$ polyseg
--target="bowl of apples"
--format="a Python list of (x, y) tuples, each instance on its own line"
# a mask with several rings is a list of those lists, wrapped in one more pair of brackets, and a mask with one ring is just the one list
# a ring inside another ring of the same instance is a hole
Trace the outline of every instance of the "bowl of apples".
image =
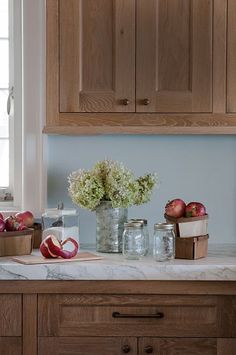
[(33, 214), (29, 211), (25, 211), (23, 212), (19, 212), (14, 215), (11, 215), (5, 218), (4, 217), (4, 213), (0, 213), (0, 256), (11, 256), (24, 255), (31, 254), (33, 246), (33, 232), (34, 218)]

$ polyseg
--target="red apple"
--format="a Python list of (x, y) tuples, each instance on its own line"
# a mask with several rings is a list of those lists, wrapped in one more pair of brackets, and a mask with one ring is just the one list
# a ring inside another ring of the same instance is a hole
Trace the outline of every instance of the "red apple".
[(206, 213), (206, 209), (204, 205), (202, 203), (198, 202), (190, 202), (186, 207), (185, 212), (185, 216), (188, 217), (195, 217), (204, 216)]
[(5, 225), (6, 231), (14, 231), (18, 230), (18, 229), (20, 225), (20, 224), (15, 216), (10, 216), (5, 219)]
[(3, 219), (1, 217), (0, 220), (0, 232), (3, 232), (5, 229), (5, 223)]
[(33, 226), (34, 222), (34, 218), (33, 214), (29, 211), (23, 211), (25, 212), (20, 212), (15, 215), (18, 221), (23, 223), (25, 226), (29, 228)]
[(166, 215), (171, 216), (169, 217), (179, 218), (183, 216), (185, 212), (185, 208), (186, 206), (185, 202), (181, 199), (173, 199), (175, 200), (168, 201), (168, 202), (165, 207), (165, 211)]
[[(40, 246), (40, 250), (42, 254), (45, 258), (56, 258), (60, 256), (61, 257), (67, 259), (74, 257), (77, 253), (79, 247), (77, 242), (72, 238), (68, 238), (63, 242), (59, 242), (57, 238), (53, 235), (48, 235), (42, 242)], [(63, 250), (63, 246), (68, 243), (69, 242), (70, 242), (74, 245), (74, 249), (73, 251)]]
[(21, 231), (27, 229), (27, 228), (21, 220), (20, 222), (16, 216), (10, 216), (6, 218), (4, 222), (5, 222), (5, 227), (6, 231)]

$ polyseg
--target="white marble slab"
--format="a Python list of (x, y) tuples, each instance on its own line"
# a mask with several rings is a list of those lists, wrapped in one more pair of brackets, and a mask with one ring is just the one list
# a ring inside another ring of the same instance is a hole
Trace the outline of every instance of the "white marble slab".
[(236, 281), (236, 245), (218, 245), (210, 246), (209, 257), (195, 261), (191, 260), (176, 260), (165, 262), (157, 262), (150, 256), (146, 257), (140, 261), (130, 261), (123, 258), (122, 255), (108, 254), (97, 253), (104, 256), (103, 260), (84, 262), (78, 262), (61, 264), (39, 265), (25, 265), (17, 263), (8, 258), (0, 258), (0, 280), (207, 280)]

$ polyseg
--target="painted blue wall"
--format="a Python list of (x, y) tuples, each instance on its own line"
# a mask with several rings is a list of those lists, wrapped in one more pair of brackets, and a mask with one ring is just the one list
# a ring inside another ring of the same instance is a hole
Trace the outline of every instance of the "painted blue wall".
[[(150, 232), (152, 233), (153, 223), (163, 221), (163, 211), (166, 201), (173, 198), (179, 197), (188, 202), (195, 200), (203, 202), (206, 206), (210, 217), (209, 225), (210, 243), (236, 242), (236, 138), (229, 136), (95, 136), (83, 137), (49, 136), (48, 141), (48, 207), (55, 207), (58, 202), (63, 200), (66, 206), (71, 207), (71, 202), (67, 192), (67, 177), (69, 173), (79, 168), (90, 169), (94, 163), (105, 158), (122, 161), (138, 175), (153, 171), (158, 171), (161, 181), (160, 189), (155, 192), (150, 203), (137, 207), (129, 208), (129, 217), (142, 217), (148, 219)], [(80, 238), (82, 243), (91, 244), (95, 243), (95, 213), (80, 209)]]

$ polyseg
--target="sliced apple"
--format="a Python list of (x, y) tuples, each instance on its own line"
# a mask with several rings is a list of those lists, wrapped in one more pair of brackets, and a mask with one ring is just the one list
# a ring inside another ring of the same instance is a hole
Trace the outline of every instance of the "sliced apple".
[[(63, 242), (59, 242), (57, 238), (53, 235), (48, 235), (42, 242), (40, 246), (40, 250), (42, 254), (45, 258), (54, 258), (63, 257), (61, 258), (69, 259), (73, 257), (77, 254), (79, 247), (78, 243), (72, 238), (68, 238)], [(72, 251), (64, 250), (63, 251), (63, 246), (70, 242), (74, 245), (74, 249)]]

